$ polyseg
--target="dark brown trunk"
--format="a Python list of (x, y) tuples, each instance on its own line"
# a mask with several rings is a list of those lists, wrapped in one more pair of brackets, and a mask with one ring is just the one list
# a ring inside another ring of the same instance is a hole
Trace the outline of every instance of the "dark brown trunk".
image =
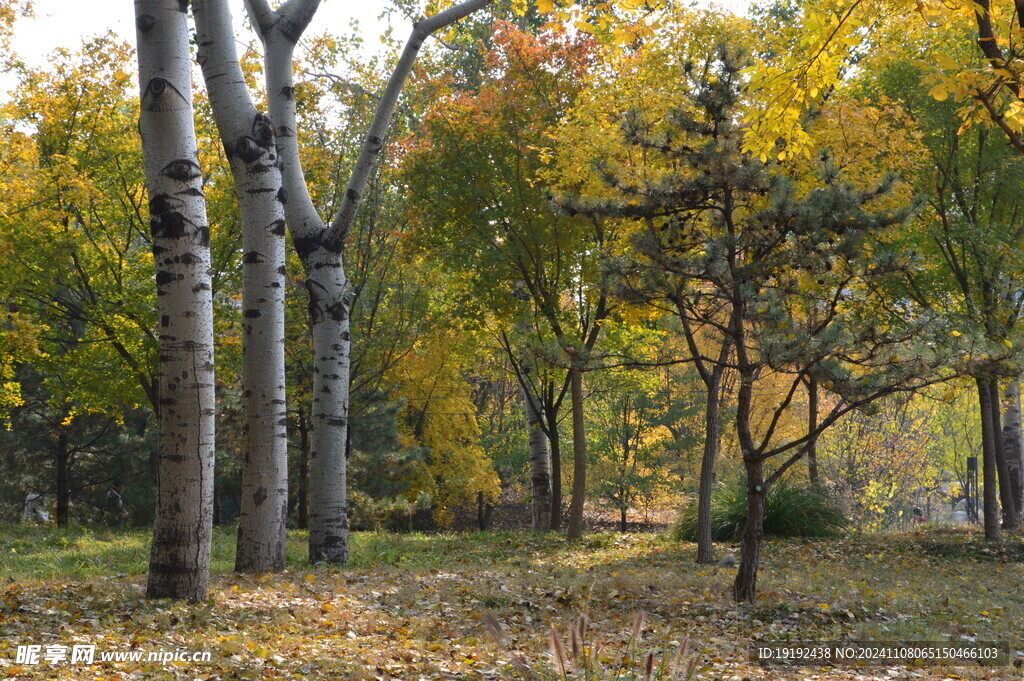
[[(814, 377), (810, 377), (807, 384), (808, 392), (808, 435), (812, 434), (817, 430), (818, 424), (818, 386), (817, 381)], [(818, 481), (818, 464), (816, 456), (816, 439), (812, 437), (807, 444), (806, 452), (808, 467), (808, 475), (810, 483), (814, 486)]]
[(69, 521), (69, 502), (70, 494), (68, 436), (64, 427), (59, 427), (57, 435), (56, 460), (56, 522), (59, 527), (66, 527)]
[(714, 554), (711, 507), (719, 437), (719, 412), (720, 378), (712, 381), (707, 390), (705, 417), (705, 440), (702, 459), (698, 494), (697, 537), (697, 563), (714, 563)]
[(747, 516), (745, 524), (739, 565), (734, 584), (734, 598), (736, 602), (751, 602), (755, 601), (760, 548), (763, 540), (763, 526), (766, 490), (763, 473), (763, 463), (749, 456), (745, 456), (745, 467), (747, 475)]
[(1003, 449), (1009, 471), (1009, 477), (1018, 525), (1024, 512), (1024, 463), (1024, 448), (1022, 440), (1019, 388), (1018, 381), (1014, 380), (1008, 384), (1001, 401), (1004, 412), (1002, 431), (1002, 439)]
[(1003, 529), (1015, 529), (1018, 524), (1018, 517), (1010, 477), (1010, 469), (1003, 444), (999, 387), (998, 380), (992, 380), (987, 383), (990, 394), (990, 407), (992, 414), (993, 439), (995, 451), (999, 485), (999, 494), (1002, 512), (1002, 523)]
[(570, 506), (567, 533), (567, 538), (570, 542), (578, 540), (582, 537), (583, 529), (583, 516), (586, 486), (586, 443), (584, 425), (582, 379), (582, 371), (577, 367), (571, 367), (570, 372), (573, 442), (573, 474), (572, 497)]
[(304, 411), (300, 411), (298, 428), (300, 437), (300, 446), (298, 468), (297, 519), (297, 525), (299, 529), (308, 529), (308, 471), (310, 444), (309, 433), (309, 425), (306, 419)]
[(628, 530), (627, 515), (627, 509), (624, 507), (620, 507), (620, 531), (625, 534)]
[(545, 409), (545, 418), (547, 422), (551, 461), (551, 530), (556, 531), (560, 529), (562, 516), (562, 476), (560, 446), (560, 439), (558, 427), (557, 411), (550, 409)]
[(991, 395), (987, 380), (982, 378), (976, 378), (979, 398), (979, 405), (982, 429), (982, 450), (983, 454), (982, 471), (984, 523), (984, 534), (986, 539), (997, 540), (1001, 539), (1001, 531), (999, 519), (997, 468), (995, 445), (995, 432), (992, 418)]

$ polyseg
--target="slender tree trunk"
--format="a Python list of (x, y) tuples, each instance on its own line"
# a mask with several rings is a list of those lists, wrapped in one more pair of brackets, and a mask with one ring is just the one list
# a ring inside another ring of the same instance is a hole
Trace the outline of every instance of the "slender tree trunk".
[(297, 525), (299, 529), (308, 529), (308, 494), (309, 480), (308, 467), (310, 446), (309, 437), (309, 429), (304, 410), (299, 413), (299, 431), (300, 439), (298, 472)]
[(558, 417), (557, 410), (551, 409), (545, 409), (545, 416), (549, 441), (551, 468), (551, 511), (550, 530), (555, 531), (560, 530), (562, 517), (562, 465), (560, 445), (561, 443), (558, 426)]
[(751, 602), (755, 601), (760, 551), (763, 539), (763, 529), (766, 489), (763, 472), (763, 462), (747, 455), (744, 460), (747, 477), (747, 516), (744, 527), (743, 540), (739, 565), (734, 583), (734, 599), (738, 602)]
[(209, 238), (202, 178), (193, 123), (187, 3), (176, 0), (137, 0), (135, 5), (141, 102), (139, 127), (142, 141), (156, 273), (160, 368), (160, 415), (158, 489), (147, 593), (150, 598), (186, 598), (197, 601), (206, 598), (211, 545), (214, 454), (214, 363)]
[(1020, 382), (1015, 380), (1008, 383), (1003, 395), (1002, 439), (1004, 455), (1006, 459), (1012, 495), (1017, 515), (1017, 521), (1019, 525), (1024, 507), (1024, 461), (1024, 437), (1022, 431), (1020, 392)]
[(282, 183), (273, 129), (267, 116), (255, 110), (236, 54), (234, 30), (226, 0), (193, 0), (197, 32), (198, 54), (215, 118), (230, 165), (239, 202), (243, 232), (242, 382), (245, 411), (245, 446), (235, 568), (238, 572), (276, 572), (285, 568), (285, 526), (287, 514), (287, 450), (284, 355), (284, 248), (285, 226)]
[(573, 438), (573, 475), (572, 498), (570, 505), (567, 532), (568, 541), (576, 541), (582, 537), (583, 529), (583, 516), (586, 488), (586, 479), (587, 457), (583, 404), (582, 371), (578, 366), (574, 366), (569, 369), (571, 386), (570, 391), (572, 414)]
[(987, 380), (979, 377), (976, 381), (979, 397), (979, 405), (982, 429), (983, 460), (982, 465), (984, 528), (985, 538), (993, 540), (1001, 540), (1001, 531), (999, 518), (997, 468), (995, 445), (995, 435), (994, 424), (992, 418), (991, 393)]
[[(808, 378), (807, 388), (808, 394), (808, 434), (814, 433), (818, 427), (818, 382), (813, 376)], [(808, 474), (809, 480), (812, 485), (817, 485), (819, 476), (816, 449), (816, 438), (812, 438), (807, 445), (806, 452), (808, 467)]]
[(705, 439), (701, 467), (698, 495), (697, 563), (714, 563), (714, 553), (711, 505), (715, 475), (715, 465), (718, 453), (719, 433), (719, 412), (721, 385), (721, 372), (716, 369), (714, 376), (707, 386), (705, 417)]
[(1002, 514), (1003, 529), (1015, 529), (1019, 523), (1019, 517), (1013, 494), (1010, 467), (1003, 445), (999, 382), (996, 378), (989, 382), (989, 389), (991, 393), (990, 404), (992, 415), (993, 439), (995, 447), (999, 485), (999, 492)]
[(529, 389), (525, 385), (521, 387), (525, 415), (529, 436), (531, 467), (532, 518), (532, 526), (535, 531), (545, 532), (551, 529), (552, 488), (551, 481), (551, 456), (548, 444), (548, 439), (541, 426), (541, 416), (537, 399), (529, 393)]
[(65, 426), (59, 426), (57, 433), (56, 460), (56, 522), (59, 527), (67, 527), (69, 520), (69, 499), (70, 495), (68, 434)]
[[(625, 533), (628, 531), (627, 514), (627, 508), (623, 506), (624, 507), (620, 507), (620, 532)], [(620, 489), (620, 493), (624, 494), (624, 490)]]

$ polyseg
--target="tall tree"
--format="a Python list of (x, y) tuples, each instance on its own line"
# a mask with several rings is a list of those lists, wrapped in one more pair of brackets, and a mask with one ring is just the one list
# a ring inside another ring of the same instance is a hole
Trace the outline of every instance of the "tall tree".
[(349, 414), (350, 334), (349, 325), (351, 298), (343, 264), (343, 250), (377, 157), (384, 144), (390, 120), (404, 84), (423, 42), (434, 32), (488, 4), (489, 0), (471, 0), (416, 23), (382, 96), (346, 188), (343, 201), (330, 225), (320, 216), (312, 200), (303, 174), (297, 140), (296, 106), (292, 56), (297, 43), (317, 9), (320, 0), (289, 0), (275, 11), (266, 0), (247, 0), (246, 9), (264, 45), (267, 99), (282, 170), (287, 225), (305, 272), (313, 340), (312, 434), (310, 447), (309, 534), (310, 560), (344, 563), (348, 560), (345, 453)]
[(243, 241), (242, 344), (243, 357), (242, 382), (245, 417), (245, 432), (236, 570), (261, 572), (285, 569), (285, 523), (287, 512), (287, 453), (284, 337), (285, 247), (284, 193), (273, 128), (268, 117), (254, 107), (236, 52), (234, 31), (226, 0), (196, 0), (193, 4), (197, 30), (198, 55), (216, 122), (232, 171), (241, 213)]
[[(458, 271), (496, 328), (529, 402), (546, 417), (535, 421), (548, 437), (552, 475), (551, 528), (559, 527), (561, 496), (560, 460), (557, 422), (563, 394), (569, 394), (573, 417), (573, 501), (570, 507), (569, 536), (575, 540), (581, 533), (586, 474), (586, 446), (582, 381), (611, 308), (600, 262), (613, 240), (602, 223), (553, 213), (541, 175), (548, 164), (542, 147), (546, 135), (576, 98), (592, 47), (590, 41), (549, 34), (529, 36), (504, 23), (494, 37), (495, 48), (486, 55), (487, 68), (475, 92), (452, 92), (427, 115), (421, 135), (411, 141), (405, 165), (407, 181), (422, 203), (414, 219), (422, 246)], [(542, 442), (534, 437), (532, 451), (537, 465), (535, 500), (545, 489)], [(537, 365), (548, 364), (559, 368), (561, 386), (545, 384), (553, 378)], [(444, 176), (435, 173), (437, 163), (449, 169)]]
[[(742, 60), (722, 45), (716, 52), (691, 66), (692, 79), (676, 92), (676, 106), (654, 121), (635, 110), (624, 117), (621, 130), (626, 143), (652, 155), (645, 169), (609, 163), (600, 167), (602, 180), (619, 193), (619, 199), (567, 197), (563, 203), (574, 210), (636, 219), (641, 225), (637, 238), (652, 267), (660, 266), (652, 254), (671, 253), (698, 280), (689, 295), (715, 299), (721, 316), (718, 329), (733, 346), (738, 384), (735, 428), (747, 478), (747, 510), (740, 563), (733, 590), (737, 602), (754, 600), (763, 529), (764, 504), (768, 487), (806, 454), (806, 446), (847, 412), (907, 386), (923, 369), (924, 346), (901, 351), (914, 329), (904, 323), (909, 311), (871, 297), (871, 280), (895, 268), (899, 260), (876, 242), (868, 255), (865, 240), (906, 218), (909, 212), (898, 207), (907, 190), (893, 194), (894, 180), (880, 169), (907, 161), (891, 155), (895, 128), (877, 125), (871, 147), (844, 148), (844, 126), (861, 118), (878, 122), (879, 115), (848, 105), (823, 117), (816, 133), (822, 142), (821, 166), (764, 164), (741, 152), (740, 91)], [(813, 375), (828, 389), (843, 395), (811, 431), (788, 435), (781, 427), (799, 388)], [(767, 381), (775, 389), (758, 391)]]
[(141, 107), (139, 125), (142, 140), (158, 298), (160, 375), (159, 388), (159, 487), (147, 593), (148, 597), (202, 600), (207, 591), (212, 533), (215, 400), (211, 274), (209, 234), (193, 118), (187, 4), (176, 0), (137, 0), (135, 7)]

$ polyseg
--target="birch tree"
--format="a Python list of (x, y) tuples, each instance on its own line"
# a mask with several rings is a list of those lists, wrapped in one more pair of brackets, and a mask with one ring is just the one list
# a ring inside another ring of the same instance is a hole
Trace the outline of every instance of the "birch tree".
[(400, 93), (423, 42), (436, 31), (489, 4), (490, 0), (470, 0), (416, 23), (383, 94), (350, 177), (340, 209), (329, 224), (317, 213), (303, 175), (296, 133), (295, 84), (291, 59), (296, 45), (319, 6), (319, 0), (288, 0), (275, 11), (266, 0), (246, 0), (246, 9), (264, 45), (267, 99), (282, 165), (285, 210), (288, 228), (306, 275), (314, 353), (309, 504), (309, 560), (347, 563), (346, 472), (345, 458), (349, 404), (350, 339), (349, 322), (351, 300), (343, 263), (343, 252), (347, 234), (354, 221), (377, 156), (382, 149), (389, 122)]
[(159, 388), (159, 443), (158, 494), (147, 593), (150, 598), (186, 598), (196, 601), (205, 598), (209, 576), (212, 523), (214, 440), (214, 359), (208, 223), (193, 120), (187, 3), (176, 0), (137, 0), (135, 5), (140, 89), (140, 129), (149, 206), (158, 301), (160, 373)]
[(253, 105), (234, 46), (235, 36), (226, 0), (198, 0), (192, 4), (197, 28), (198, 56), (219, 133), (230, 164), (240, 208), (243, 239), (242, 347), (243, 353), (242, 383), (245, 418), (245, 437), (236, 570), (250, 572), (279, 571), (285, 568), (285, 523), (287, 512), (287, 453), (284, 336), (285, 232), (284, 209), (285, 194), (282, 188), (280, 166), (270, 119)]

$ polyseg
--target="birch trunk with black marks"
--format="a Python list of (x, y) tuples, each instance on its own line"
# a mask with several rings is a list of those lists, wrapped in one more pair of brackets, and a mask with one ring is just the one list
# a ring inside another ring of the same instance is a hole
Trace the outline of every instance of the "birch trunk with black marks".
[(292, 57), (295, 46), (319, 6), (319, 0), (289, 0), (275, 11), (266, 0), (246, 0), (246, 8), (265, 48), (266, 88), (271, 120), (277, 135), (277, 148), (281, 159), (287, 224), (306, 276), (314, 354), (309, 504), (309, 558), (311, 562), (347, 563), (348, 555), (347, 491), (345, 458), (349, 405), (349, 379), (350, 363), (349, 310), (351, 301), (342, 256), (347, 235), (356, 217), (364, 191), (384, 140), (390, 120), (403, 86), (424, 40), (432, 33), (488, 4), (492, 0), (471, 0), (416, 23), (379, 103), (349, 181), (339, 210), (329, 227), (316, 211), (304, 179), (298, 146)]
[(243, 353), (242, 382), (245, 419), (245, 445), (235, 570), (241, 572), (278, 572), (285, 568), (285, 523), (287, 515), (287, 432), (284, 339), (285, 220), (281, 174), (274, 133), (268, 117), (256, 110), (246, 84), (236, 52), (234, 31), (226, 0), (193, 0), (198, 54), (217, 126), (230, 165), (240, 208), (243, 239), (242, 347)]
[(1024, 510), (1024, 436), (1022, 432), (1020, 389), (1019, 381), (1013, 380), (1008, 383), (1002, 395), (1003, 415), (1002, 439), (1004, 454), (1006, 458), (1013, 498), (1018, 515), (1018, 524), (1021, 515)]
[(193, 123), (187, 2), (183, 0), (137, 0), (135, 5), (141, 102), (139, 127), (142, 141), (156, 275), (159, 324), (160, 399), (157, 503), (147, 589), (149, 598), (205, 599), (208, 585), (212, 528), (214, 452), (214, 362), (209, 237), (202, 178)]
[(551, 455), (547, 437), (541, 425), (542, 417), (538, 398), (530, 394), (529, 388), (523, 384), (521, 389), (529, 438), (531, 469), (532, 526), (535, 531), (545, 532), (551, 529)]

